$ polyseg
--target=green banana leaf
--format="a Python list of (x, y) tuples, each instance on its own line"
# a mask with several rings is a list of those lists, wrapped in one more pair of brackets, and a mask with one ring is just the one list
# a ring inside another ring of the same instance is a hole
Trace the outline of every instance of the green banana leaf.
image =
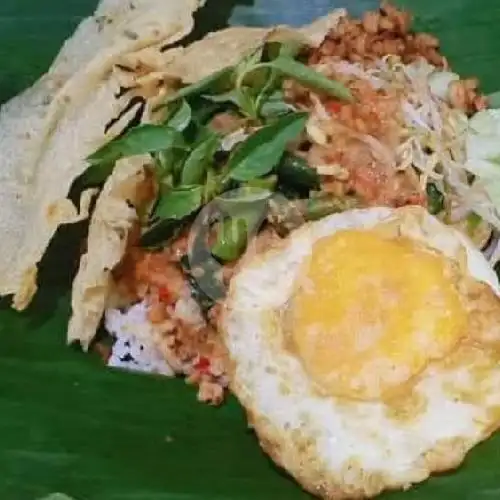
[[(69, 310), (69, 285), (78, 254), (77, 236), (82, 227), (61, 230), (42, 266), (42, 287), (32, 307), (23, 314), (14, 313), (3, 303), (0, 310), (0, 500), (34, 500), (42, 498), (88, 500), (296, 500), (312, 498), (272, 465), (260, 450), (254, 436), (247, 428), (243, 413), (233, 398), (222, 408), (214, 409), (196, 403), (194, 390), (180, 381), (104, 369), (95, 358), (65, 346), (65, 333)], [(33, 82), (47, 67), (63, 41), (83, 17), (92, 11), (95, 0), (0, 0), (0, 100), (4, 101)], [(480, 77), (487, 92), (499, 89), (500, 3), (496, 0), (406, 0), (405, 4), (417, 14), (419, 28), (438, 34), (455, 69), (463, 74)], [(307, 22), (335, 7), (347, 6), (354, 14), (376, 6), (376, 2), (366, 0), (261, 0), (208, 0), (208, 5), (199, 15), (194, 38), (230, 23), (256, 25), (283, 22), (293, 24)], [(406, 493), (387, 494), (383, 498), (398, 500), (487, 500), (500, 499), (500, 435), (473, 450), (459, 472), (435, 478)]]

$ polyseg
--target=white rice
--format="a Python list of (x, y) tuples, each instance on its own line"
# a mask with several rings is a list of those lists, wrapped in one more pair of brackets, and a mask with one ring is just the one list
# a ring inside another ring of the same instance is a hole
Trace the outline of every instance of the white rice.
[[(154, 373), (172, 377), (176, 374), (174, 368), (168, 364), (161, 352), (155, 344), (153, 326), (149, 321), (147, 311), (147, 305), (144, 300), (131, 306), (124, 311), (117, 309), (108, 309), (105, 314), (105, 327), (115, 340), (107, 365), (111, 367), (120, 368), (148, 373)], [(201, 328), (206, 325), (200, 307), (188, 292), (175, 303), (174, 316), (188, 324)]]
[(112, 353), (108, 361), (107, 366), (148, 373), (155, 373), (171, 377), (175, 375), (173, 369), (165, 360), (153, 341), (153, 328), (147, 318), (147, 306), (143, 300), (123, 312), (117, 309), (108, 309), (105, 314), (105, 328), (116, 340), (112, 348)]

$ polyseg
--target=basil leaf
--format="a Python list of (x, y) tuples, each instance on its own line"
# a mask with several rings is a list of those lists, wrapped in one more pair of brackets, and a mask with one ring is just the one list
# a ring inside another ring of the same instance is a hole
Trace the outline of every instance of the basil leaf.
[(182, 172), (180, 181), (182, 185), (190, 185), (203, 183), (206, 177), (207, 171), (212, 162), (213, 157), (220, 145), (220, 137), (214, 134), (209, 136), (203, 141), (195, 147), (186, 160)]
[(200, 208), (203, 202), (203, 186), (192, 186), (175, 189), (160, 197), (154, 211), (154, 215), (162, 219), (182, 219)]
[(234, 67), (226, 67), (192, 84), (181, 89), (170, 98), (169, 102), (179, 99), (189, 97), (200, 94), (219, 86), (227, 88), (234, 71)]
[(239, 87), (222, 94), (212, 96), (204, 95), (206, 99), (218, 104), (229, 103), (234, 105), (246, 115), (252, 118), (256, 118), (257, 115), (253, 97), (250, 88), (246, 87)]
[(265, 97), (260, 107), (259, 115), (265, 119), (276, 117), (295, 111), (294, 106), (284, 101), (284, 94), (282, 90), (278, 90)]
[(281, 56), (295, 58), (299, 54), (301, 50), (304, 46), (303, 42), (299, 40), (292, 40), (292, 39), (285, 41), (272, 41), (268, 42), (264, 45), (262, 61), (271, 61)]
[(258, 119), (258, 105), (253, 96), (250, 88), (246, 87), (239, 88), (240, 109), (242, 114), (252, 119)]
[(203, 126), (198, 129), (196, 134), (193, 138), (192, 142), (193, 144), (193, 148), (195, 148), (202, 143), (209, 140), (210, 138), (219, 137), (219, 133), (214, 130), (210, 125), (206, 126)]
[(164, 122), (165, 125), (180, 132), (184, 131), (189, 125), (191, 121), (192, 117), (192, 110), (190, 105), (186, 100), (182, 99), (179, 105), (175, 107), (173, 111), (167, 117)]
[(236, 88), (240, 88), (242, 86), (246, 76), (256, 67), (258, 66), (261, 61), (263, 53), (263, 46), (256, 49), (252, 52), (246, 56), (236, 65), (234, 73), (235, 75), (235, 81), (234, 83)]
[(276, 83), (275, 88), (278, 84), (276, 72), (273, 69), (268, 67), (264, 64), (260, 64), (252, 68), (251, 67), (242, 79), (239, 89), (245, 87), (253, 90), (253, 97), (257, 98), (260, 93), (269, 91), (270, 83)]
[(295, 108), (289, 104), (283, 101), (277, 100), (266, 100), (263, 104), (260, 110), (260, 114), (264, 119), (268, 119), (278, 117), (295, 111)]
[(299, 40), (291, 40), (281, 43), (281, 46), (279, 50), (279, 56), (284, 57), (290, 57), (295, 59), (300, 53), (304, 46), (303, 41)]
[(162, 181), (170, 177), (172, 181), (179, 179), (182, 168), (188, 154), (186, 150), (174, 147), (168, 150), (158, 152), (154, 154), (156, 161), (156, 171), (158, 178)]
[(270, 175), (262, 178), (256, 178), (249, 181), (245, 183), (245, 187), (254, 188), (264, 189), (272, 191), (275, 189), (279, 178), (275, 175)]
[(294, 113), (280, 118), (273, 123), (262, 128), (253, 134), (236, 148), (234, 152), (230, 157), (226, 166), (229, 173), (230, 178), (239, 181), (247, 181), (267, 174), (273, 170), (280, 160), (289, 142), (294, 139), (303, 131), (308, 117), (307, 113)]
[(179, 132), (167, 126), (161, 125), (144, 124), (132, 129), (124, 135), (109, 142), (87, 158), (91, 165), (100, 163), (112, 163), (124, 157), (132, 156), (156, 152), (168, 149), (174, 146), (183, 146), (184, 142)]
[(262, 108), (265, 102), (269, 101), (272, 95), (280, 91), (282, 84), (282, 79), (276, 70), (272, 69), (268, 69), (267, 73), (267, 77), (265, 83), (261, 87), (261, 89), (255, 101), (255, 105), (254, 106), (259, 116), (262, 116)]
[(236, 73), (235, 86), (236, 90), (243, 90), (244, 95), (249, 98), (252, 104), (251, 108), (242, 108), (245, 110), (250, 109), (252, 113), (247, 113), (249, 116), (257, 118), (257, 113), (255, 112), (259, 107), (259, 97), (262, 92), (269, 91), (269, 86), (270, 80), (276, 80), (273, 70), (262, 63), (264, 45), (245, 58), (237, 65), (235, 73)]
[(192, 106), (192, 120), (195, 125), (199, 127), (205, 126), (213, 117), (216, 113), (220, 111), (222, 107), (220, 103), (215, 103), (201, 97), (197, 99), (193, 99)]
[(188, 216), (182, 219), (167, 219), (158, 221), (147, 229), (142, 235), (140, 239), (140, 245), (145, 248), (154, 249), (163, 245), (168, 241), (176, 237), (181, 231), (191, 220), (192, 216)]
[(240, 107), (240, 93), (238, 89), (232, 89), (228, 91), (221, 94), (213, 95), (208, 95), (204, 94), (202, 97), (212, 102), (217, 103), (230, 103), (236, 106)]
[(266, 64), (266, 65), (279, 71), (283, 74), (295, 80), (304, 86), (319, 91), (324, 92), (332, 96), (348, 101), (352, 101), (353, 97), (349, 89), (342, 84), (327, 77), (307, 66), (289, 57), (281, 56)]

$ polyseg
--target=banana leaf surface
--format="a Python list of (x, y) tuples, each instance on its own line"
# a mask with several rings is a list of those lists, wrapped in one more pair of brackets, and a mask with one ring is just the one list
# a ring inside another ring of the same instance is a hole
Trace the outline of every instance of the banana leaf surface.
[[(196, 403), (194, 390), (180, 381), (108, 370), (95, 359), (65, 345), (65, 333), (69, 310), (69, 288), (78, 253), (78, 235), (83, 228), (74, 227), (60, 232), (42, 265), (42, 287), (33, 305), (21, 315), (2, 304), (0, 310), (0, 500), (34, 500), (43, 498), (89, 500), (297, 500), (312, 498), (274, 467), (262, 453), (252, 432), (247, 428), (242, 410), (233, 398), (218, 410)], [(4, 101), (30, 84), (46, 69), (62, 43), (82, 18), (92, 12), (95, 0), (1, 0), (0, 5), (0, 101)], [(500, 2), (496, 0), (407, 0), (402, 3), (416, 14), (419, 28), (437, 34), (454, 68), (463, 74), (479, 76), (487, 93), (500, 88)], [(334, 8), (344, 6), (355, 14), (376, 6), (376, 2), (369, 0), (208, 0), (207, 6), (199, 13), (194, 38), (229, 24), (264, 25), (278, 23), (300, 24), (308, 22)], [(387, 500), (500, 500), (500, 439), (499, 435), (474, 449), (458, 472), (436, 478), (408, 492), (383, 495)]]

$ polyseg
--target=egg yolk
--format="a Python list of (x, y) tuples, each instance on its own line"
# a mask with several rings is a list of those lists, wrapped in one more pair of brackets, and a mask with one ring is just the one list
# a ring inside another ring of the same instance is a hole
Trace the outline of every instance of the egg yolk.
[(467, 315), (448, 269), (446, 258), (418, 246), (407, 237), (388, 238), (374, 230), (345, 230), (319, 240), (315, 243), (310, 257), (301, 271), (288, 312), (290, 340), (304, 367), (321, 390), (333, 395), (363, 399), (374, 399), (386, 397), (424, 369), (431, 360), (443, 357), (455, 347), (466, 329)]

